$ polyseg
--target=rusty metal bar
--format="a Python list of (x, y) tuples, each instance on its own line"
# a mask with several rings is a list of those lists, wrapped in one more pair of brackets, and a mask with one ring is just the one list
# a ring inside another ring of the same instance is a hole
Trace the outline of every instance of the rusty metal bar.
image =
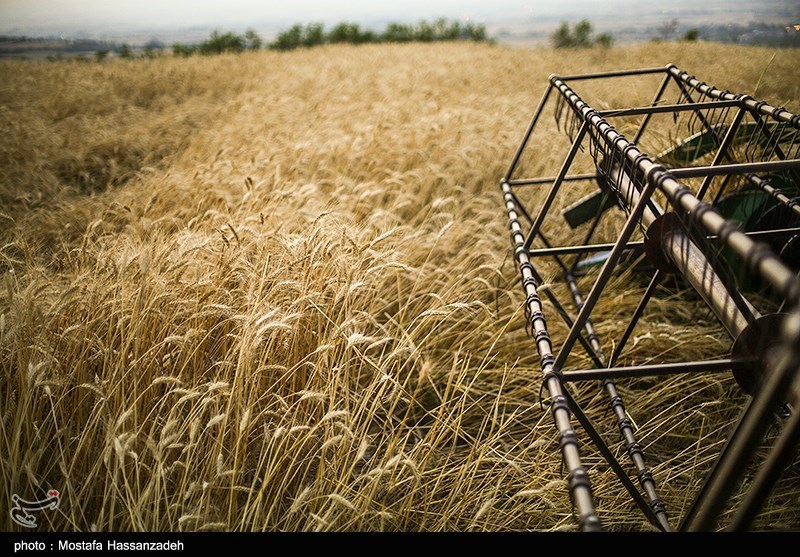
[(674, 179), (715, 176), (733, 174), (744, 174), (756, 172), (775, 172), (787, 170), (800, 169), (800, 159), (791, 159), (787, 160), (770, 161), (751, 163), (745, 163), (723, 164), (708, 166), (689, 167), (670, 169), (669, 172)]
[(587, 124), (583, 123), (580, 128), (564, 161), (557, 177), (550, 189), (546, 198), (542, 203), (536, 218), (533, 222), (524, 243), (526, 250), (530, 248), (543, 222), (546, 217), (547, 213), (561, 186), (564, 176), (566, 176), (575, 156), (580, 148), (587, 129)]
[[(547, 184), (551, 184), (559, 177), (555, 176), (551, 176), (547, 177), (542, 177), (525, 179), (509, 180), (508, 184), (513, 187)], [(598, 175), (595, 173), (583, 173), (585, 174), (567, 175), (562, 178), (562, 182), (580, 181), (596, 179)]]
[(599, 115), (605, 118), (641, 115), (647, 115), (688, 111), (709, 108), (721, 108), (739, 106), (740, 102), (737, 100), (721, 100), (719, 101), (701, 102), (690, 104), (683, 103), (677, 104), (660, 105), (618, 109), (610, 109), (598, 111)]
[[(746, 112), (740, 108), (737, 112), (733, 121), (729, 127), (715, 156), (711, 166), (719, 166), (723, 160), (729, 156), (728, 151), (739, 128), (739, 126)], [(707, 174), (697, 194), (698, 199), (703, 199), (714, 178), (714, 174)]]
[(576, 81), (594, 79), (635, 76), (651, 74), (663, 73), (668, 70), (669, 66), (667, 68), (663, 67), (658, 67), (639, 69), (601, 72), (585, 74), (577, 74), (561, 77), (562, 80), (571, 80)]
[(595, 511), (589, 476), (580, 458), (578, 440), (571, 423), (569, 406), (560, 380), (553, 368), (552, 346), (544, 315), (542, 304), (537, 291), (537, 286), (525, 248), (525, 240), (519, 220), (516, 206), (509, 184), (504, 180), (501, 185), (510, 225), (515, 256), (519, 265), (522, 284), (526, 294), (526, 311), (539, 355), (543, 374), (543, 382), (549, 393), (551, 401), (551, 413), (558, 432), (563, 461), (567, 470), (568, 486), (579, 517), (579, 525), (583, 531), (598, 531), (602, 527)]
[(585, 370), (574, 370), (562, 372), (561, 377), (564, 382), (569, 382), (628, 377), (642, 377), (698, 373), (715, 373), (730, 370), (734, 364), (731, 359), (716, 360), (645, 365), (614, 367)]
[(663, 275), (660, 270), (656, 270), (648, 285), (629, 322), (627, 327), (619, 341), (615, 346), (611, 357), (608, 364), (609, 367), (614, 366), (618, 360), (624, 349), (630, 336), (637, 325), (647, 305), (655, 290), (660, 282)]
[[(671, 75), (666, 74), (660, 85), (652, 102), (651, 101), (651, 106), (657, 106), (671, 80)], [(640, 125), (635, 136), (632, 140), (634, 144), (638, 144), (638, 143), (645, 131), (652, 117), (652, 113), (647, 113)]]
[(667, 68), (668, 73), (681, 82), (711, 98), (725, 100), (739, 100), (742, 104), (749, 112), (763, 115), (769, 117), (778, 122), (783, 122), (791, 124), (795, 128), (800, 129), (800, 115), (796, 115), (783, 108), (776, 108), (764, 102), (760, 102), (747, 95), (735, 94), (728, 91), (724, 91), (708, 84), (688, 74), (688, 72), (681, 70), (674, 65), (670, 64)]
[(552, 85), (549, 83), (547, 88), (539, 103), (535, 112), (511, 163), (505, 175), (504, 180), (507, 184), (511, 178), (519, 162), (521, 156), (526, 146), (542, 112), (548, 100), (552, 90)]

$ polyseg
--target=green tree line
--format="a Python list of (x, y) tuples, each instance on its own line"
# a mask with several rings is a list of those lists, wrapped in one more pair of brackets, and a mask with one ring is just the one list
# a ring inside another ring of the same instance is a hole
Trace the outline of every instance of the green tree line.
[(210, 37), (206, 40), (196, 45), (186, 45), (178, 43), (173, 44), (173, 53), (177, 56), (189, 56), (195, 54), (211, 55), (229, 52), (238, 53), (248, 50), (257, 50), (261, 49), (263, 45), (263, 41), (256, 31), (249, 29), (242, 36), (233, 32), (227, 32), (213, 31)]
[(377, 43), (427, 42), (466, 40), (482, 42), (489, 41), (485, 25), (470, 23), (464, 24), (456, 20), (451, 21), (444, 18), (431, 22), (423, 20), (416, 24), (389, 23), (381, 34), (368, 29), (362, 29), (357, 23), (343, 22), (336, 25), (330, 31), (326, 32), (322, 23), (313, 23), (305, 26), (298, 24), (286, 31), (279, 33), (275, 41), (270, 44), (269, 48), (277, 50), (290, 50), (302, 47), (311, 47), (325, 44), (348, 43), (354, 44)]
[(306, 25), (297, 24), (283, 32), (279, 33), (275, 41), (269, 44), (269, 48), (277, 50), (290, 50), (302, 47), (311, 47), (326, 44), (347, 43), (354, 44), (377, 43), (424, 42), (467, 40), (482, 42), (489, 41), (485, 25), (468, 22), (464, 24), (456, 20), (450, 21), (443, 17), (431, 23), (423, 20), (416, 24), (389, 23), (381, 34), (368, 29), (362, 29), (357, 23), (341, 22), (326, 33), (323, 23), (313, 23)]
[[(269, 49), (285, 51), (303, 47), (312, 47), (327, 44), (347, 43), (354, 44), (452, 41), (460, 40), (482, 42), (489, 41), (485, 25), (468, 22), (452, 21), (442, 18), (432, 22), (423, 20), (416, 24), (389, 23), (384, 31), (380, 33), (361, 27), (358, 23), (341, 22), (327, 31), (322, 23), (298, 24), (278, 34), (275, 40), (267, 45)], [(264, 42), (254, 30), (249, 30), (242, 35), (231, 32), (214, 31), (208, 39), (197, 45), (173, 44), (173, 53), (178, 56), (190, 56), (195, 54), (210, 55), (231, 52), (235, 53), (263, 48)]]

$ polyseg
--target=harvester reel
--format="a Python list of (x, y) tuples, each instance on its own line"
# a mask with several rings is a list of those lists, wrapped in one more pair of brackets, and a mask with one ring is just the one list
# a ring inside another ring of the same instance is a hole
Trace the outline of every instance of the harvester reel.
[[(786, 466), (792, 462), (800, 435), (800, 277), (800, 117), (768, 103), (713, 87), (672, 66), (563, 77), (553, 75), (509, 168), (500, 183), (525, 300), (525, 313), (539, 358), (579, 527), (584, 530), (600, 530), (602, 522), (596, 511), (590, 476), (578, 449), (584, 435), (594, 444), (644, 515), (657, 529), (708, 530), (723, 526), (733, 530), (750, 529)], [(748, 396), (739, 418), (679, 525), (660, 498), (635, 427), (614, 381), (619, 378), (729, 372)], [(732, 346), (726, 356), (695, 361), (655, 355), (646, 365), (626, 365), (626, 347), (648, 305), (668, 276), (682, 287), (687, 303), (704, 305)], [(613, 278), (638, 273), (650, 278), (618, 339), (603, 339), (595, 327), (603, 318), (601, 300)], [(569, 383), (593, 381), (605, 390), (631, 462), (620, 462), (605, 440), (605, 434), (570, 394)], [(577, 90), (588, 92), (600, 81), (657, 79), (652, 101), (600, 111), (585, 102)], [(546, 173), (536, 155), (554, 147), (554, 132), (545, 128), (543, 115), (550, 110), (569, 141), (561, 166)], [(566, 288), (539, 291), (545, 269), (557, 269)], [(551, 311), (563, 320), (568, 334), (552, 335), (544, 314)], [(762, 459), (755, 458), (769, 428), (777, 422), (780, 431)], [(628, 140), (613, 124), (620, 118), (636, 135)], [(565, 227), (583, 242), (560, 243)], [(744, 473), (755, 469), (745, 491), (739, 488)], [(664, 127), (670, 137), (684, 137), (663, 148)], [(726, 515), (733, 494), (738, 494), (736, 509)], [(591, 362), (592, 367), (575, 369), (574, 361)], [(582, 436), (572, 427), (575, 419), (583, 429)], [(638, 483), (628, 476), (631, 463)], [(678, 100), (667, 101), (673, 90)]]

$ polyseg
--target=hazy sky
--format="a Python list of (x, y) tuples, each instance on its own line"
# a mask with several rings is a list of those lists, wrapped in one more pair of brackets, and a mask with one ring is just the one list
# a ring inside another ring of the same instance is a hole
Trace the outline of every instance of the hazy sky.
[(558, 4), (558, 0), (532, 2), (505, 0), (491, 2), (472, 0), (408, 0), (393, 3), (371, 0), (328, 1), (324, 0), (227, 0), (223, 1), (205, 0), (0, 0), (0, 19), (3, 27), (29, 27), (84, 24), (160, 26), (182, 26), (224, 24), (232, 25), (250, 21), (289, 20), (306, 20), (379, 19), (432, 17), (439, 15), (453, 17), (478, 16), (500, 11), (512, 16), (532, 11), (534, 3), (546, 8)]
[(361, 22), (414, 21), (424, 18), (444, 17), (461, 19), (470, 17), (481, 22), (522, 22), (557, 17), (575, 21), (583, 17), (605, 16), (612, 19), (623, 13), (628, 16), (640, 13), (650, 16), (692, 12), (723, 14), (731, 8), (746, 5), (757, 7), (778, 6), (783, 11), (800, 5), (800, 0), (620, 0), (407, 0), (391, 2), (378, 0), (70, 0), (0, 0), (0, 30), (68, 32), (72, 30), (105, 30), (207, 27), (274, 27), (296, 22), (322, 21), (328, 24), (344, 20)]

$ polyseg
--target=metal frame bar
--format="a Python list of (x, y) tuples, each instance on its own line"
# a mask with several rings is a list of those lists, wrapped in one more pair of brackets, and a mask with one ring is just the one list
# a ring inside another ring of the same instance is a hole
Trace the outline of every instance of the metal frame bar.
[[(719, 456), (705, 483), (681, 525), (681, 530), (693, 531), (714, 529), (732, 490), (741, 480), (741, 475), (766, 431), (771, 420), (774, 409), (778, 407), (782, 397), (800, 370), (800, 350), (784, 350), (780, 357), (773, 359), (774, 370), (754, 398), (750, 400), (732, 434)], [(784, 342), (798, 346), (800, 342), (800, 312), (795, 312), (790, 317), (784, 330)]]
[(609, 361), (609, 367), (613, 367), (617, 362), (625, 347), (630, 336), (637, 325), (649, 301), (662, 278), (662, 272), (658, 269), (651, 279), (631, 318), (627, 327), (618, 343), (616, 343), (614, 351)]
[(537, 350), (540, 356), (543, 373), (543, 382), (549, 393), (551, 401), (551, 413), (558, 432), (563, 461), (568, 472), (568, 481), (570, 493), (579, 516), (579, 525), (583, 531), (595, 531), (600, 529), (600, 522), (595, 511), (588, 474), (580, 457), (578, 440), (571, 423), (569, 406), (561, 382), (552, 369), (552, 347), (544, 317), (543, 308), (537, 290), (537, 286), (524, 245), (524, 238), (520, 224), (515, 201), (505, 180), (501, 185), (503, 192), (514, 245), (514, 251), (519, 267), (526, 296), (526, 312), (531, 329), (534, 333)]
[[(715, 156), (711, 165), (713, 167), (718, 167), (724, 159), (729, 157), (728, 150), (739, 128), (739, 126), (746, 112), (740, 107), (736, 114), (733, 121), (729, 127)], [(697, 194), (698, 199), (702, 200), (710, 186), (715, 175), (710, 173), (705, 175), (705, 178)]]
[(529, 249), (541, 226), (561, 186), (563, 177), (567, 175), (569, 168), (577, 154), (587, 130), (587, 124), (584, 122), (579, 130), (565, 159), (559, 172), (548, 193), (546, 198), (542, 203), (536, 218), (533, 222), (524, 243), (525, 248)]
[(800, 159), (772, 161), (753, 163), (743, 163), (721, 164), (709, 166), (687, 167), (682, 168), (670, 169), (670, 174), (676, 179), (725, 175), (734, 174), (744, 174), (756, 172), (774, 172), (788, 170), (800, 169)]
[(539, 119), (543, 109), (549, 98), (552, 91), (552, 84), (548, 84), (546, 91), (542, 97), (536, 110), (527, 129), (510, 165), (503, 179), (503, 183), (508, 183), (519, 162), (521, 156)]
[(597, 369), (561, 372), (562, 381), (568, 382), (614, 378), (659, 376), (692, 373), (715, 373), (729, 370), (736, 364), (731, 359), (719, 360), (684, 362), (635, 366), (612, 367)]
[[(637, 76), (651, 74), (663, 73), (669, 70), (669, 65), (667, 68), (663, 67), (656, 67), (639, 69), (601, 72), (584, 74), (576, 74), (559, 77), (563, 81), (576, 81), (621, 77)], [(554, 76), (550, 76), (552, 81)]]
[[(611, 250), (617, 244), (611, 243), (604, 243), (602, 244), (593, 244), (582, 246), (565, 246), (546, 248), (540, 248), (529, 250), (529, 253), (532, 258), (538, 257), (564, 255), (583, 254)], [(645, 246), (643, 241), (637, 241), (635, 242), (629, 242), (625, 244), (625, 249), (632, 249)]]
[(711, 98), (726, 100), (738, 100), (742, 103), (743, 107), (751, 113), (766, 116), (778, 122), (790, 123), (793, 127), (800, 129), (800, 115), (796, 115), (783, 108), (777, 108), (772, 106), (765, 102), (760, 102), (747, 95), (734, 94), (728, 91), (724, 91), (705, 83), (688, 74), (688, 72), (681, 70), (671, 63), (667, 68), (667, 72), (674, 77), (677, 82), (684, 84), (698, 91)]
[[(537, 248), (529, 250), (529, 255), (531, 258), (592, 253), (612, 250), (616, 243), (603, 243), (601, 244), (594, 244), (552, 247), (548, 248)], [(745, 235), (756, 238), (762, 238), (776, 235), (787, 234), (795, 234), (800, 233), (800, 227), (787, 228), (759, 231), (746, 231)], [(644, 248), (644, 241), (633, 241), (625, 244), (625, 249)], [(717, 235), (709, 235), (705, 238), (712, 240), (718, 239)], [(800, 207), (797, 202), (792, 202), (794, 207)]]
[[(512, 187), (526, 186), (544, 184), (552, 184), (557, 178), (557, 176), (551, 176), (549, 177), (545, 177), (526, 179), (509, 180), (507, 183)], [(596, 179), (598, 175), (595, 173), (584, 173), (586, 174), (567, 175), (562, 178), (562, 182), (580, 181)]]
[[(657, 91), (651, 104), (651, 106), (657, 106), (666, 90), (667, 87), (671, 81), (671, 75), (666, 74)], [(645, 131), (651, 119), (652, 113), (647, 113), (641, 123), (633, 140), (634, 145), (638, 143)]]
[(709, 108), (720, 108), (740, 106), (740, 102), (733, 100), (717, 100), (719, 101), (701, 102), (690, 104), (678, 104), (660, 105), (620, 109), (610, 109), (598, 111), (599, 115), (604, 118), (621, 117), (627, 116), (660, 114), (663, 113), (672, 113), (686, 111), (694, 111)]
[[(608, 379), (603, 382), (610, 399), (611, 406), (617, 416), (617, 423), (621, 434), (627, 445), (628, 453), (635, 465), (640, 484), (649, 498), (646, 502), (637, 490), (612, 452), (579, 408), (573, 410), (595, 445), (604, 457), (623, 485), (651, 523), (661, 531), (672, 531), (667, 515), (665, 506), (658, 496), (655, 487), (655, 482), (649, 469), (645, 463), (643, 453), (634, 433), (632, 424), (627, 416), (623, 401), (619, 395), (613, 382)], [(578, 340), (590, 358), (597, 367), (604, 367), (602, 350), (599, 339), (589, 321), (585, 328), (588, 340), (579, 334)], [(557, 255), (553, 257), (564, 272), (575, 303), (579, 310), (583, 302), (576, 284), (564, 262)], [(547, 289), (545, 293), (566, 325), (571, 328), (573, 321), (551, 290)], [(528, 222), (532, 223), (531, 217), (512, 191), (510, 195)], [(531, 264), (530, 270), (537, 282), (542, 282), (541, 277)], [(544, 234), (540, 233), (539, 238), (547, 247), (552, 246)], [(578, 406), (565, 390), (565, 394), (573, 407)]]
[[(800, 412), (794, 412), (785, 425), (772, 451), (759, 470), (751, 485), (750, 490), (741, 505), (730, 527), (733, 531), (741, 531), (749, 529), (758, 512), (762, 508), (768, 497), (773, 486), (780, 477), (784, 469), (791, 463), (800, 443)], [(795, 397), (800, 396), (799, 392)]]

